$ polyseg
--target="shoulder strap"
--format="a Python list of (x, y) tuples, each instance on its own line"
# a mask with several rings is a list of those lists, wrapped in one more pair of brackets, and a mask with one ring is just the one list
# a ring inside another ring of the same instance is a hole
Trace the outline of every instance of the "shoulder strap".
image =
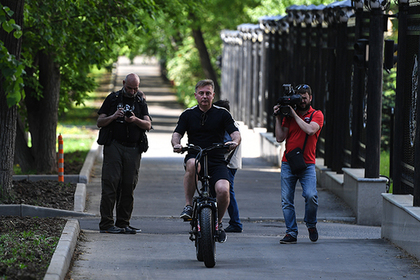
[[(302, 149), (302, 153), (304, 151), (308, 137), (308, 135), (307, 133), (305, 139), (304, 144)], [(316, 111), (317, 110), (313, 111), (310, 117), (309, 122), (310, 123), (312, 119), (313, 115)]]

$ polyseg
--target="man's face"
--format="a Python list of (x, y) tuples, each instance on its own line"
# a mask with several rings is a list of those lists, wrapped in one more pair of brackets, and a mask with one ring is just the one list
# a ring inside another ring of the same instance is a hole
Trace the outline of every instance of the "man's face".
[(299, 104), (297, 108), (301, 111), (305, 111), (309, 109), (312, 100), (312, 96), (310, 96), (307, 92), (305, 93), (298, 93), (301, 95), (302, 99), (301, 103)]
[(211, 105), (214, 98), (215, 93), (214, 95), (213, 89), (211, 85), (207, 85), (202, 87), (197, 88), (196, 92), (194, 94), (197, 101), (200, 106), (205, 106), (203, 107), (209, 106)]
[(129, 97), (133, 97), (137, 92), (139, 87), (139, 83), (138, 80), (134, 79), (127, 79), (127, 81), (123, 81), (123, 85), (126, 93)]

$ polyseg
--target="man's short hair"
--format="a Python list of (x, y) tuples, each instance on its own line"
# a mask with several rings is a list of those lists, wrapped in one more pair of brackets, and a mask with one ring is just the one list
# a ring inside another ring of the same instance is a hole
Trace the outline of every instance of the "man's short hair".
[(206, 80), (202, 80), (197, 83), (195, 87), (195, 91), (196, 93), (198, 88), (210, 85), (212, 88), (214, 92), (214, 82), (210, 79), (204, 79)]
[(306, 84), (301, 84), (296, 87), (296, 92), (299, 93), (307, 93), (311, 96), (312, 95), (312, 91), (310, 86)]
[(217, 106), (222, 107), (228, 110), (229, 111), (230, 111), (230, 107), (229, 102), (228, 100), (219, 100), (213, 103), (213, 104)]

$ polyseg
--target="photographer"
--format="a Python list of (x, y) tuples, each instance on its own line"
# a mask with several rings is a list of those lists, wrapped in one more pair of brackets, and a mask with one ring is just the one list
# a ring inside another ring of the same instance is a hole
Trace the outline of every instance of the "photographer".
[[(121, 90), (109, 94), (106, 98), (98, 112), (97, 126), (102, 129), (109, 129), (110, 132), (106, 140), (101, 141), (104, 145), (103, 154), (102, 177), (102, 189), (100, 207), (101, 219), (99, 225), (100, 233), (125, 233), (134, 234), (140, 230), (130, 226), (130, 222), (134, 200), (133, 193), (138, 181), (141, 153), (147, 150), (147, 144), (145, 132), (151, 129), (151, 120), (143, 93), (139, 91), (140, 79), (137, 74), (131, 73), (123, 81), (123, 86)], [(113, 211), (116, 205), (116, 220), (114, 225)]]
[[(316, 228), (317, 218), (318, 199), (316, 187), (315, 156), (317, 140), (323, 125), (324, 117), (322, 112), (318, 110), (314, 110), (311, 105), (312, 97), (312, 93), (311, 88), (307, 85), (303, 84), (296, 87), (296, 94), (289, 97), (284, 96), (279, 99), (279, 103), (273, 107), (276, 118), (275, 130), (276, 140), (279, 142), (286, 140), (286, 150), (282, 160), (281, 171), (281, 186), (282, 208), (286, 226), (286, 235), (280, 241), (281, 244), (294, 244), (297, 240), (298, 230), (294, 202), (295, 191), (297, 180), (299, 180), (303, 190), (302, 196), (305, 198), (305, 212), (304, 221), (308, 229), (310, 241), (316, 242), (318, 238), (318, 233)], [(294, 159), (303, 155), (301, 169), (293, 170), (300, 164), (296, 164)], [(288, 93), (295, 93), (292, 87)], [(291, 154), (298, 155), (292, 159)], [(299, 99), (296, 95), (300, 95)]]

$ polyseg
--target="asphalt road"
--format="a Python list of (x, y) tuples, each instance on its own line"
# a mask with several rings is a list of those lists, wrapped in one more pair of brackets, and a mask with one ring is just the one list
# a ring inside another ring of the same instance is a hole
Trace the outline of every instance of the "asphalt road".
[[(72, 279), (259, 279), (420, 279), (420, 268), (417, 262), (385, 240), (381, 239), (380, 227), (360, 226), (353, 224), (354, 216), (350, 209), (337, 198), (326, 190), (319, 189), (319, 202), (318, 221), (319, 239), (316, 243), (310, 242), (305, 225), (299, 222), (298, 244), (278, 244), (285, 232), (280, 203), (280, 170), (259, 157), (257, 146), (258, 136), (247, 130), (243, 130), (243, 167), (236, 175), (235, 190), (244, 229), (243, 233), (229, 233), (227, 242), (216, 245), (217, 262), (215, 268), (206, 268), (203, 263), (196, 260), (194, 243), (189, 240), (189, 225), (178, 218), (184, 204), (182, 181), (183, 175), (182, 156), (173, 153), (170, 143), (171, 133), (182, 110), (176, 103), (171, 86), (161, 79), (156, 65), (138, 61), (134, 65), (121, 58), (117, 68), (117, 88), (120, 88), (122, 79), (130, 72), (137, 72), (142, 80), (140, 87), (146, 94), (155, 129), (148, 134), (150, 147), (148, 152), (143, 156), (138, 186), (135, 191), (135, 204), (131, 224), (142, 229), (141, 233), (130, 235), (101, 234), (98, 229), (99, 215), (101, 156), (97, 159), (90, 182), (87, 186), (88, 197), (87, 211), (96, 217), (79, 219), (83, 238), (77, 243), (82, 253), (73, 266), (70, 273)], [(296, 196), (297, 220), (302, 221), (304, 204), (299, 187)], [(225, 215), (225, 227), (228, 220)]]

